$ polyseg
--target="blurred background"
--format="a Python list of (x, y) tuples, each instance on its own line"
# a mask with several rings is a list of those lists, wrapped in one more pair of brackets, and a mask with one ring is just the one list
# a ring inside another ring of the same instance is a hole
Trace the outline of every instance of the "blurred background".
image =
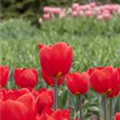
[(120, 0), (0, 0), (0, 10), (1, 8), (0, 13), (0, 18), (3, 19), (16, 18), (21, 17), (31, 19), (29, 20), (39, 18), (43, 12), (43, 6), (50, 6), (69, 7), (73, 4), (71, 3), (76, 3), (85, 4), (91, 2), (97, 2), (98, 4), (115, 3), (120, 3)]

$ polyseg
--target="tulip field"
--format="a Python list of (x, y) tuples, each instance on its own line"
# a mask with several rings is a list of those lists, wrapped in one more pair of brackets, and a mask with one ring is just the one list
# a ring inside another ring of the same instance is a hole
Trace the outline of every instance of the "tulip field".
[(114, 4), (100, 5), (92, 2), (88, 4), (82, 5), (74, 2), (71, 7), (66, 8), (60, 7), (45, 6), (43, 9), (43, 15), (40, 16), (37, 22), (38, 26), (37, 27), (28, 20), (21, 18), (20, 19), (16, 18), (2, 21), (0, 25), (0, 34), (1, 38), (0, 45), (0, 120), (120, 120), (120, 4)]

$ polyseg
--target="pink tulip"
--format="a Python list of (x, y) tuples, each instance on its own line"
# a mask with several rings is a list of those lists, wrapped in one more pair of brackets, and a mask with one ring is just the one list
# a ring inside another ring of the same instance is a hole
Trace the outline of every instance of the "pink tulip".
[(104, 20), (110, 20), (111, 18), (111, 14), (109, 13), (104, 13), (103, 16)]
[(87, 17), (91, 17), (93, 14), (91, 10), (87, 10), (85, 13)]
[(51, 15), (49, 13), (45, 13), (44, 15), (43, 13), (43, 18), (45, 21), (49, 21), (51, 19)]
[(43, 9), (44, 12), (49, 13), (49, 12), (51, 9), (51, 7), (45, 6)]
[(103, 15), (98, 15), (97, 18), (98, 20), (102, 20), (103, 19)]
[(73, 3), (72, 8), (73, 11), (77, 9), (79, 6), (79, 4), (77, 3)]
[(77, 17), (78, 15), (77, 11), (73, 11), (72, 14), (73, 17)]

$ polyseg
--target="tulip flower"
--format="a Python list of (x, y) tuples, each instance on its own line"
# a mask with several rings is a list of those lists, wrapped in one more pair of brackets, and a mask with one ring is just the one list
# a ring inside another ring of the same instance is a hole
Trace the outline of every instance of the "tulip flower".
[(82, 118), (82, 101), (80, 95), (86, 94), (89, 88), (90, 84), (90, 78), (87, 72), (83, 72), (82, 74), (75, 72), (74, 73), (68, 74), (66, 78), (67, 80), (67, 86), (71, 93), (75, 95), (78, 95), (79, 97), (80, 111), (80, 118)]
[[(52, 78), (46, 75), (44, 71), (42, 69), (42, 73), (43, 79), (48, 85), (53, 87), (55, 85), (54, 82), (55, 81), (54, 78)], [(58, 86), (59, 86), (64, 82), (65, 76), (61, 77), (63, 78), (58, 79)]]
[(115, 118), (114, 120), (120, 120), (120, 112), (118, 113), (116, 113)]
[(117, 69), (112, 68), (114, 67), (108, 66), (103, 69), (101, 70), (96, 70), (92, 73), (91, 78), (91, 83), (94, 90), (98, 93), (104, 95), (106, 95), (110, 93), (116, 89), (116, 88), (119, 84), (118, 73)]
[(38, 47), (42, 49), (39, 49), (39, 52), (40, 62), (43, 72), (44, 70), (45, 75), (46, 75), (54, 79), (54, 95), (55, 109), (59, 108), (58, 107), (58, 79), (62, 78), (63, 77), (68, 73), (72, 63), (72, 50), (71, 46), (63, 42), (58, 42), (60, 43), (57, 43), (51, 46), (48, 46), (42, 45), (42, 47)]
[(53, 99), (54, 99), (53, 95), (53, 91), (51, 90), (44, 89), (40, 89), (38, 92), (39, 94), (37, 98), (37, 103), (38, 113), (41, 114), (42, 110), (46, 107), (50, 107), (50, 109), (53, 105)]
[(75, 72), (74, 73), (68, 74), (67, 74), (66, 78), (67, 82), (67, 86), (71, 93), (75, 95), (79, 95), (86, 94), (89, 88), (90, 84), (90, 79), (88, 74), (86, 73), (88, 72), (83, 72), (82, 74)]
[(28, 93), (30, 94), (25, 94), (19, 97), (18, 99), (14, 100), (9, 99), (5, 101), (3, 101), (1, 102), (0, 113), (1, 120), (35, 120), (36, 114), (36, 106), (34, 96), (33, 98), (32, 94)]
[(88, 69), (87, 72), (90, 76), (96, 69), (98, 70), (102, 70), (104, 68), (100, 67), (94, 67), (96, 68), (92, 67)]
[[(102, 95), (103, 95), (103, 100), (104, 114), (105, 119), (104, 117), (105, 120), (106, 118), (106, 96), (112, 98), (110, 97), (114, 97), (118, 95), (119, 91), (119, 77), (118, 70), (113, 68), (114, 67), (108, 66), (106, 67), (101, 70), (96, 69), (91, 75), (90, 80), (91, 78), (91, 84), (94, 90), (98, 93)], [(111, 103), (110, 105), (112, 105)], [(111, 107), (112, 109), (112, 106)]]
[(119, 86), (120, 84), (120, 67), (116, 69), (118, 70), (119, 73)]
[(7, 82), (9, 78), (9, 67), (7, 66), (0, 66), (0, 87), (2, 87), (6, 86)]
[(65, 43), (61, 42), (59, 43), (57, 43), (51, 46), (44, 46), (39, 50), (39, 54), (41, 66), (44, 72), (49, 76), (57, 79), (60, 78), (68, 73), (72, 63), (72, 50), (71, 46)]
[(44, 15), (43, 13), (43, 20), (48, 21), (51, 19), (51, 15), (49, 13), (45, 13)]
[(7, 91), (5, 88), (1, 88), (0, 91), (0, 101), (3, 101), (4, 99), (4, 97)]
[(7, 90), (5, 94), (4, 95), (4, 100), (9, 100), (7, 99), (15, 100), (19, 98), (21, 96), (25, 94), (30, 93), (30, 91), (26, 88), (21, 88), (23, 89), (15, 90), (17, 89), (11, 90)]
[[(55, 111), (53, 111), (49, 108), (45, 108), (45, 109), (41, 115), (39, 116), (38, 120), (70, 120), (69, 115), (69, 110), (68, 109), (64, 110), (58, 109)], [(45, 111), (46, 111), (46, 112), (45, 113)]]
[(32, 88), (36, 86), (38, 79), (38, 73), (36, 69), (34, 67), (33, 69), (23, 68), (22, 69), (16, 68), (14, 71), (14, 78), (16, 83), (18, 87), (23, 87)]

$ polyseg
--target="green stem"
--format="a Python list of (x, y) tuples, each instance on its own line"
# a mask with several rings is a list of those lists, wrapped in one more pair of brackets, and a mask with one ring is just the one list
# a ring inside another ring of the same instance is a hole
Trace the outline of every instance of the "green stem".
[(107, 120), (107, 114), (106, 109), (107, 111), (106, 104), (106, 96), (103, 96), (102, 100), (103, 104), (103, 107), (104, 119)]
[(54, 102), (55, 110), (58, 109), (58, 80), (55, 80), (54, 93)]
[(118, 106), (120, 112), (120, 94), (119, 94), (118, 98), (119, 102), (118, 100), (119, 108)]
[(113, 115), (114, 111), (113, 104), (113, 99), (110, 99), (110, 115), (109, 119), (112, 120)]
[(82, 119), (82, 97), (80, 95), (80, 119)]
[(79, 109), (79, 118), (82, 119), (82, 97), (80, 95), (78, 98), (78, 102), (77, 102), (79, 107), (78, 111)]

